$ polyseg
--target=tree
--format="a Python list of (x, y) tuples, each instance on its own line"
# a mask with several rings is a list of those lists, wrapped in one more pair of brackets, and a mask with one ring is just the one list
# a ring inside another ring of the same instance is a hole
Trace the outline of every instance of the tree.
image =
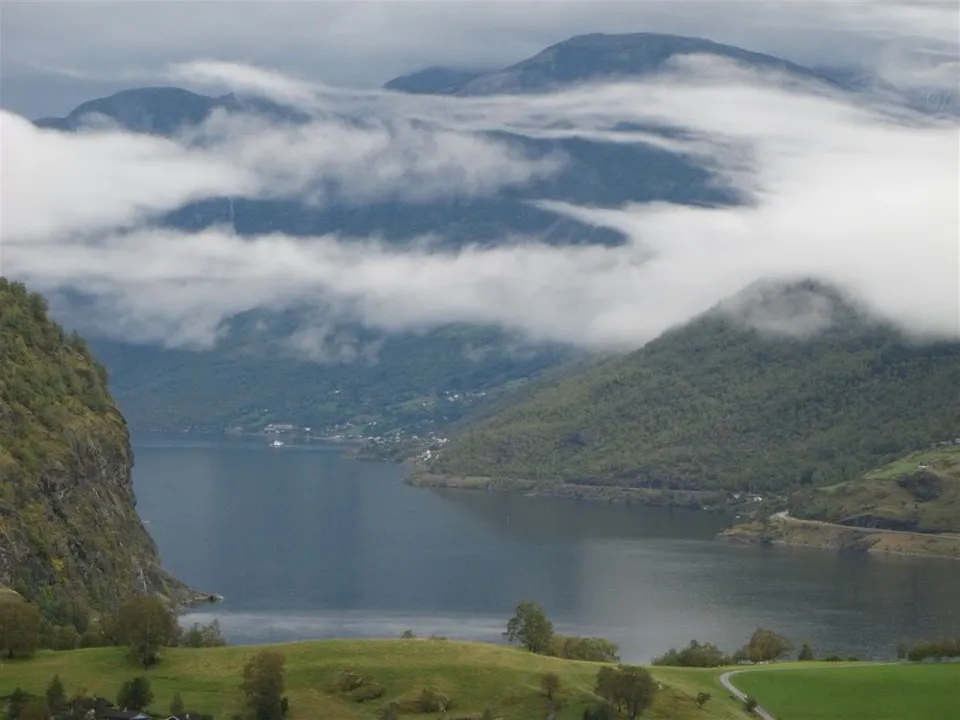
[(152, 703), (154, 697), (151, 689), (149, 680), (144, 677), (136, 677), (123, 683), (117, 697), (117, 705), (127, 710), (139, 712), (143, 710)]
[(184, 712), (185, 708), (180, 692), (175, 692), (169, 708), (171, 715), (178, 716)]
[(621, 670), (621, 692), (627, 716), (631, 720), (635, 720), (652, 703), (657, 690), (657, 683), (647, 669), (636, 667), (626, 667)]
[(560, 678), (556, 673), (548, 672), (541, 676), (541, 687), (544, 694), (551, 703), (554, 700), (560, 686)]
[(701, 691), (697, 693), (696, 700), (697, 706), (702, 709), (707, 702), (711, 699), (711, 693)]
[(743, 701), (743, 705), (744, 711), (751, 714), (755, 711), (758, 706), (758, 702), (755, 698), (751, 696), (747, 696)]
[(139, 596), (128, 601), (119, 608), (116, 618), (116, 632), (121, 642), (129, 646), (131, 658), (146, 669), (158, 661), (159, 647), (172, 644), (177, 634), (177, 626), (175, 617), (160, 598), (155, 596)]
[(218, 647), (226, 645), (226, 641), (223, 636), (219, 621), (215, 619), (210, 623), (206, 625), (202, 625), (195, 623), (187, 630), (183, 632), (180, 643), (183, 646), (196, 648), (205, 647)]
[(520, 602), (516, 607), (515, 614), (508, 622), (504, 637), (511, 642), (519, 642), (529, 651), (542, 654), (547, 652), (551, 647), (553, 636), (553, 625), (547, 618), (541, 606), (533, 602)]
[(39, 645), (41, 620), (41, 615), (38, 607), (19, 599), (2, 599), (0, 603), (0, 651), (10, 658), (19, 657), (27, 657), (33, 654)]
[(50, 713), (55, 714), (59, 713), (66, 709), (68, 705), (66, 693), (64, 686), (58, 675), (54, 675), (47, 687), (45, 693), (46, 704)]
[(241, 687), (248, 712), (247, 717), (251, 720), (279, 720), (283, 719), (284, 668), (285, 658), (280, 652), (265, 650), (254, 654), (244, 667)]
[(657, 683), (647, 669), (631, 666), (622, 666), (618, 668), (604, 667), (598, 672), (596, 684), (596, 694), (616, 706), (618, 712), (623, 713), (631, 720), (635, 720), (652, 703), (657, 690)]
[(595, 685), (595, 691), (598, 696), (616, 705), (618, 712), (622, 710), (622, 704), (619, 698), (620, 675), (618, 669), (611, 667), (603, 667), (598, 672)]
[(804, 643), (798, 655), (798, 661), (814, 661), (814, 655), (812, 647), (808, 643)]
[(759, 628), (753, 634), (749, 642), (739, 651), (735, 657), (742, 657), (753, 662), (764, 662), (776, 660), (788, 653), (792, 646), (790, 641), (785, 637), (767, 629)]

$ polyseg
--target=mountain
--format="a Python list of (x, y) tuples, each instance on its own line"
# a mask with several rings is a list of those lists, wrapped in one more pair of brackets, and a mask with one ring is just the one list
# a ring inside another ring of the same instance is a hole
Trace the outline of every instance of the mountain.
[(76, 131), (93, 118), (102, 116), (133, 132), (171, 135), (185, 125), (194, 125), (206, 120), (216, 108), (231, 108), (229, 97), (208, 97), (175, 87), (148, 87), (121, 91), (107, 97), (89, 101), (81, 104), (63, 118), (43, 118), (34, 122), (38, 126), (51, 129)]
[(422, 334), (406, 333), (387, 336), (348, 328), (329, 338), (292, 327), (281, 328), (283, 318), (255, 312), (234, 321), (233, 329), (216, 348), (204, 352), (147, 347), (100, 339), (90, 342), (111, 371), (111, 387), (134, 428), (145, 430), (186, 430), (217, 432), (229, 429), (256, 430), (270, 423), (310, 427), (313, 434), (363, 434), (371, 437), (395, 434), (429, 434), (498, 398), (500, 394), (577, 355), (571, 348), (544, 344), (534, 349), (507, 334), (490, 328), (450, 326)]
[(80, 336), (69, 335), (48, 319), (45, 300), (0, 276), (0, 584), (39, 604), (52, 621), (74, 622), (81, 611), (113, 609), (123, 598), (142, 592), (159, 593), (178, 603), (191, 598), (191, 591), (162, 570), (157, 550), (138, 516), (131, 478), (132, 457), (126, 423), (109, 396), (104, 369), (92, 358)]
[(76, 131), (91, 123), (105, 120), (132, 132), (170, 136), (187, 127), (194, 126), (206, 121), (215, 110), (256, 113), (276, 120), (305, 121), (308, 116), (295, 109), (260, 98), (241, 98), (233, 94), (211, 97), (174, 87), (148, 87), (124, 90), (103, 98), (95, 99), (81, 104), (64, 117), (48, 117), (33, 121), (38, 127), (66, 131)]
[[(270, 421), (327, 429), (346, 424), (419, 430), (438, 427), (458, 419), (533, 376), (581, 354), (569, 348), (525, 344), (512, 334), (489, 328), (444, 327), (427, 334), (385, 335), (349, 326), (335, 328), (332, 353), (325, 345), (318, 351), (311, 337), (321, 335), (314, 315), (305, 310), (257, 311), (228, 320), (221, 343), (211, 351), (167, 350), (101, 336), (84, 297), (49, 297), (58, 320), (87, 334), (98, 355), (110, 370), (114, 394), (135, 429), (255, 429)], [(513, 237), (534, 237), (550, 245), (621, 244), (625, 238), (617, 232), (558, 215), (530, 201), (551, 200), (600, 207), (659, 201), (710, 206), (742, 203), (741, 194), (721, 183), (695, 159), (649, 145), (604, 142), (579, 138), (528, 138), (501, 132), (485, 133), (530, 158), (564, 158), (558, 171), (524, 186), (414, 203), (389, 196), (360, 204), (335, 196), (326, 206), (290, 198), (213, 197), (191, 202), (155, 220), (160, 225), (190, 232), (228, 223), (242, 237), (276, 233), (305, 237), (334, 233), (345, 238), (373, 236), (402, 245), (424, 234), (441, 233), (446, 249), (511, 242)], [(779, 59), (693, 38), (648, 34), (614, 36), (590, 35), (571, 39), (507, 69), (474, 77), (437, 67), (387, 83), (394, 90), (472, 94), (508, 89), (527, 92), (595, 78), (653, 72), (674, 56), (709, 51), (763, 68), (780, 68), (807, 78), (817, 74)], [(72, 132), (105, 118), (133, 132), (170, 135), (201, 122), (217, 111), (256, 113), (296, 123), (307, 119), (293, 110), (264, 101), (230, 95), (210, 97), (175, 88), (139, 88), (82, 104), (63, 118), (40, 119), (38, 125)], [(340, 119), (361, 127), (378, 119), (351, 117)], [(651, 127), (649, 132), (669, 135), (670, 129)], [(460, 399), (437, 404), (448, 392)]]
[(797, 518), (855, 527), (928, 533), (960, 533), (960, 437), (939, 441), (933, 445), (869, 472), (859, 478), (834, 485), (795, 493), (789, 500), (790, 515)]
[(788, 302), (768, 294), (762, 302), (799, 307), (804, 296), (817, 296), (831, 302), (832, 325), (815, 335), (790, 336), (754, 329), (723, 307), (666, 334), (635, 353), (600, 363), (565, 378), (526, 389), (527, 397), (461, 432), (419, 468), (420, 482), (426, 484), (521, 485), (532, 490), (569, 494), (576, 488), (600, 486), (672, 493), (707, 492), (723, 495), (736, 492), (777, 493), (851, 479), (881, 461), (960, 433), (960, 343), (914, 344), (893, 329), (866, 319), (826, 288), (810, 283), (779, 289)]
[(433, 66), (405, 75), (400, 76), (391, 80), (384, 84), (384, 89), (413, 94), (442, 94), (452, 92), (458, 87), (483, 74), (485, 71), (459, 69), (437, 66)]
[[(415, 92), (433, 92), (439, 94), (480, 95), (520, 93), (551, 90), (566, 85), (584, 82), (649, 75), (665, 69), (670, 61), (687, 55), (707, 54), (738, 62), (757, 70), (778, 71), (802, 79), (832, 82), (829, 76), (780, 58), (698, 38), (654, 33), (612, 34), (593, 33), (573, 37), (549, 47), (533, 57), (501, 70), (473, 75), (457, 83), (425, 81)], [(402, 86), (415, 74), (395, 79), (384, 87), (398, 83)], [(427, 69), (427, 78), (433, 77)], [(433, 86), (433, 90), (421, 89)]]

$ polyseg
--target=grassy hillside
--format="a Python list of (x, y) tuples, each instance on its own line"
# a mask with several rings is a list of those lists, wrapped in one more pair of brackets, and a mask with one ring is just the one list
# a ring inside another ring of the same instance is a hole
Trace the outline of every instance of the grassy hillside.
[[(350, 720), (376, 717), (378, 710), (392, 700), (416, 696), (426, 686), (452, 697), (456, 706), (446, 717), (469, 717), (488, 709), (508, 720), (542, 720), (549, 708), (539, 688), (542, 673), (554, 672), (561, 678), (560, 698), (564, 707), (557, 720), (579, 720), (583, 708), (595, 700), (592, 690), (599, 665), (534, 655), (515, 648), (485, 644), (415, 639), (306, 642), (276, 646), (286, 657), (287, 685), (292, 720)], [(259, 647), (228, 647), (222, 648), (165, 650), (161, 664), (148, 672), (158, 710), (165, 708), (176, 691), (181, 693), (187, 709), (226, 718), (240, 710), (239, 682), (243, 665)], [(42, 654), (31, 660), (3, 664), (0, 676), (0, 696), (19, 686), (28, 691), (40, 694), (54, 674), (59, 674), (70, 693), (82, 687), (89, 693), (113, 697), (122, 682), (138, 673), (124, 661), (122, 648), (106, 648)], [(736, 705), (726, 700), (711, 671), (689, 671), (656, 667), (655, 674), (666, 686), (644, 718), (728, 720), (742, 716)], [(367, 675), (385, 687), (384, 697), (361, 704), (327, 691), (339, 670), (350, 669)], [(697, 692), (705, 689), (715, 696), (705, 710), (698, 710), (694, 701)]]
[(854, 717), (875, 720), (947, 719), (956, 716), (960, 691), (960, 664), (951, 663), (939, 665), (882, 665), (847, 667), (815, 667), (784, 671), (780, 668), (764, 671), (750, 671), (735, 675), (732, 680), (737, 688), (757, 698), (763, 708), (778, 718), (810, 720), (849, 720)]
[(960, 533), (960, 445), (932, 448), (914, 453), (868, 473), (859, 479), (796, 494), (790, 498), (791, 514), (801, 518), (854, 526), (934, 533)]
[(596, 485), (679, 490), (782, 491), (831, 484), (855, 478), (866, 469), (935, 441), (960, 435), (960, 343), (912, 344), (894, 330), (869, 323), (840, 306), (830, 329), (808, 338), (764, 334), (717, 312), (664, 335), (636, 353), (606, 362), (539, 388), (522, 402), (510, 406), (455, 438), (423, 471), (434, 476), (524, 479), (541, 488)]
[(0, 583), (39, 604), (51, 619), (73, 623), (86, 608), (106, 609), (132, 593), (147, 590), (178, 597), (188, 590), (161, 571), (155, 546), (137, 516), (130, 474), (132, 459), (125, 421), (110, 399), (104, 369), (90, 356), (81, 337), (67, 334), (48, 319), (44, 299), (0, 277)]

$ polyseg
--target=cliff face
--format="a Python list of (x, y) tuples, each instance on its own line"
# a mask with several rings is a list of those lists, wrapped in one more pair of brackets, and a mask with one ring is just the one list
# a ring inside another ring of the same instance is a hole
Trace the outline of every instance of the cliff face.
[(48, 318), (44, 299), (0, 277), (0, 582), (40, 605), (50, 617), (68, 621), (81, 609), (108, 610), (135, 593), (159, 593), (178, 603), (188, 600), (192, 591), (161, 569), (158, 552), (137, 514), (131, 478), (132, 458), (126, 423), (107, 392), (105, 371), (90, 355), (81, 337), (67, 334)]

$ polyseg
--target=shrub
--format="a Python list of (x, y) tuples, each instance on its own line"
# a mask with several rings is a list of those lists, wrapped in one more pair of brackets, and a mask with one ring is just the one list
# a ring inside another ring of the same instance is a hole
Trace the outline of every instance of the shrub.
[(598, 637), (583, 637), (554, 635), (550, 654), (567, 659), (598, 662), (619, 662), (619, 649), (617, 645), (607, 639)]
[(351, 699), (359, 703), (380, 698), (384, 693), (384, 688), (376, 682), (364, 681), (361, 685), (353, 689), (349, 694)]
[(341, 692), (350, 692), (362, 686), (368, 679), (363, 675), (352, 670), (342, 670), (337, 673), (334, 683), (335, 690)]

